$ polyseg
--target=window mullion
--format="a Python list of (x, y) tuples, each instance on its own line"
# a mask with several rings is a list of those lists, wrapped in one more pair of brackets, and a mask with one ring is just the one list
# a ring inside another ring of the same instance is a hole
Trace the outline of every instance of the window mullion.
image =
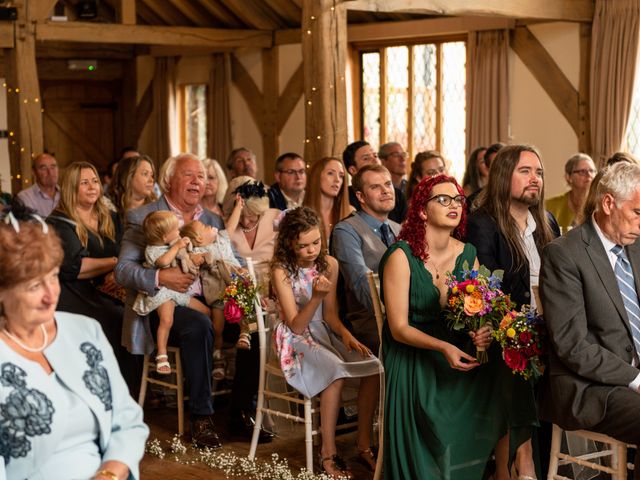
[(387, 135), (386, 132), (387, 125), (386, 127), (387, 96), (387, 84), (386, 77), (387, 79), (386, 71), (387, 67), (386, 54), (386, 48), (381, 48), (380, 51), (380, 136), (378, 146), (379, 146), (386, 142)]
[(442, 43), (436, 43), (436, 55), (437, 59), (436, 64), (436, 72), (437, 76), (436, 85), (436, 144), (434, 148), (439, 151), (442, 151), (442, 132), (443, 100), (443, 72), (442, 63), (443, 59), (442, 50)]
[[(410, 158), (414, 158), (414, 137), (413, 133), (414, 121), (414, 77), (413, 73), (414, 45), (409, 45), (408, 72), (408, 80), (407, 117), (407, 141), (408, 145), (406, 147), (408, 151)], [(406, 162), (407, 173), (409, 173), (411, 162)]]

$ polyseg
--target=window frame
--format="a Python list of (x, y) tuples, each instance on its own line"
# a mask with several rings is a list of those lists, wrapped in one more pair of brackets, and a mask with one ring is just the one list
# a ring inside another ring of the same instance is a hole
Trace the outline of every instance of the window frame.
[(436, 68), (438, 78), (436, 88), (437, 101), (436, 106), (436, 126), (435, 131), (436, 141), (435, 150), (442, 151), (442, 104), (443, 100), (442, 83), (442, 44), (454, 42), (464, 42), (467, 56), (466, 62), (468, 66), (468, 37), (467, 33), (414, 37), (401, 40), (352, 43), (352, 58), (355, 82), (353, 87), (354, 105), (356, 101), (358, 106), (354, 116), (354, 131), (358, 133), (360, 139), (364, 139), (364, 126), (363, 67), (362, 56), (367, 53), (380, 53), (380, 90), (381, 94), (380, 109), (380, 137), (378, 141), (378, 147), (387, 142), (386, 135), (386, 79), (384, 73), (386, 69), (386, 61), (385, 48), (404, 46), (409, 47), (408, 72), (409, 79), (407, 92), (409, 100), (407, 107), (407, 136), (410, 145), (403, 145), (411, 159), (407, 163), (407, 174), (409, 173), (411, 164), (418, 151), (414, 151), (413, 128), (413, 79), (413, 49), (414, 45), (435, 44), (438, 59)]
[[(187, 144), (187, 107), (185, 102), (187, 98), (186, 91), (187, 87), (202, 86), (205, 88), (205, 103), (206, 131), (207, 144), (209, 137), (209, 131), (211, 119), (209, 109), (209, 84), (202, 82), (189, 82), (179, 84), (176, 95), (176, 99), (178, 103), (179, 138), (180, 150), (182, 152), (189, 152), (195, 154), (198, 152), (192, 152)], [(205, 149), (208, 150), (208, 144)], [(204, 158), (206, 158), (206, 151)]]

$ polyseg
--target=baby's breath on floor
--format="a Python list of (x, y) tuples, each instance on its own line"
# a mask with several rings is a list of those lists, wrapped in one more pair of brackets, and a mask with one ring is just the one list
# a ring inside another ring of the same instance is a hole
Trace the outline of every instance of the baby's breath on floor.
[[(292, 473), (286, 459), (280, 459), (279, 455), (275, 453), (271, 454), (271, 458), (268, 462), (252, 460), (245, 456), (239, 456), (230, 451), (213, 450), (208, 448), (200, 449), (196, 448), (192, 445), (186, 446), (176, 434), (171, 441), (167, 441), (168, 447), (169, 459), (181, 464), (190, 465), (201, 463), (210, 468), (222, 471), (227, 478), (242, 477), (254, 480), (331, 480), (331, 477), (324, 474), (314, 474), (309, 472), (304, 468), (297, 474)], [(145, 449), (147, 453), (161, 459), (165, 459), (166, 454), (160, 441), (156, 438), (147, 442)]]

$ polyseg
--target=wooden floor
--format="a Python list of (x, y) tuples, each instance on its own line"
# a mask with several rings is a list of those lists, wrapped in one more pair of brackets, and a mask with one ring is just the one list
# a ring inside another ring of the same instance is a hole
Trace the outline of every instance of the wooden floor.
[[(152, 408), (145, 406), (145, 421), (151, 429), (149, 440), (158, 439), (165, 453), (164, 459), (147, 452), (140, 466), (142, 479), (213, 479), (226, 479), (231, 477), (241, 479), (257, 478), (250, 475), (239, 476), (227, 474), (221, 468), (211, 468), (198, 460), (198, 451), (190, 447), (185, 455), (175, 455), (171, 453), (170, 442), (177, 430), (177, 410), (169, 406), (163, 406)], [(277, 453), (281, 459), (286, 459), (295, 478), (301, 468), (305, 466), (304, 443), (304, 435), (302, 425), (284, 427), (272, 443), (258, 446), (257, 457), (260, 461), (270, 462), (272, 453)], [(222, 396), (216, 403), (215, 424), (224, 446), (215, 453), (229, 453), (239, 457), (246, 456), (249, 450), (249, 442), (230, 441), (226, 421), (228, 417), (228, 406)], [(352, 432), (339, 435), (337, 439), (338, 451), (343, 455), (356, 479), (370, 479), (373, 475), (353, 458), (356, 454), (356, 433)], [(184, 444), (188, 446), (188, 440), (184, 440)], [(316, 456), (318, 449), (314, 449)]]

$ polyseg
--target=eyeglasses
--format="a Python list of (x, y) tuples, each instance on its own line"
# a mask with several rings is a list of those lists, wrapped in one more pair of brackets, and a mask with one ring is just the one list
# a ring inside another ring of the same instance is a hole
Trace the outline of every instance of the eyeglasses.
[(297, 170), (291, 169), (286, 169), (284, 170), (280, 170), (280, 172), (284, 174), (289, 175), (305, 176), (306, 174), (306, 170), (304, 169)]
[(427, 200), (427, 203), (435, 199), (441, 206), (449, 207), (453, 201), (457, 206), (462, 206), (466, 203), (466, 199), (463, 195), (459, 195), (452, 197), (446, 194), (439, 194), (435, 195)]
[(572, 171), (572, 174), (577, 174), (583, 176), (596, 176), (594, 175), (598, 172), (596, 170), (592, 169), (578, 169), (580, 170), (576, 170)]

